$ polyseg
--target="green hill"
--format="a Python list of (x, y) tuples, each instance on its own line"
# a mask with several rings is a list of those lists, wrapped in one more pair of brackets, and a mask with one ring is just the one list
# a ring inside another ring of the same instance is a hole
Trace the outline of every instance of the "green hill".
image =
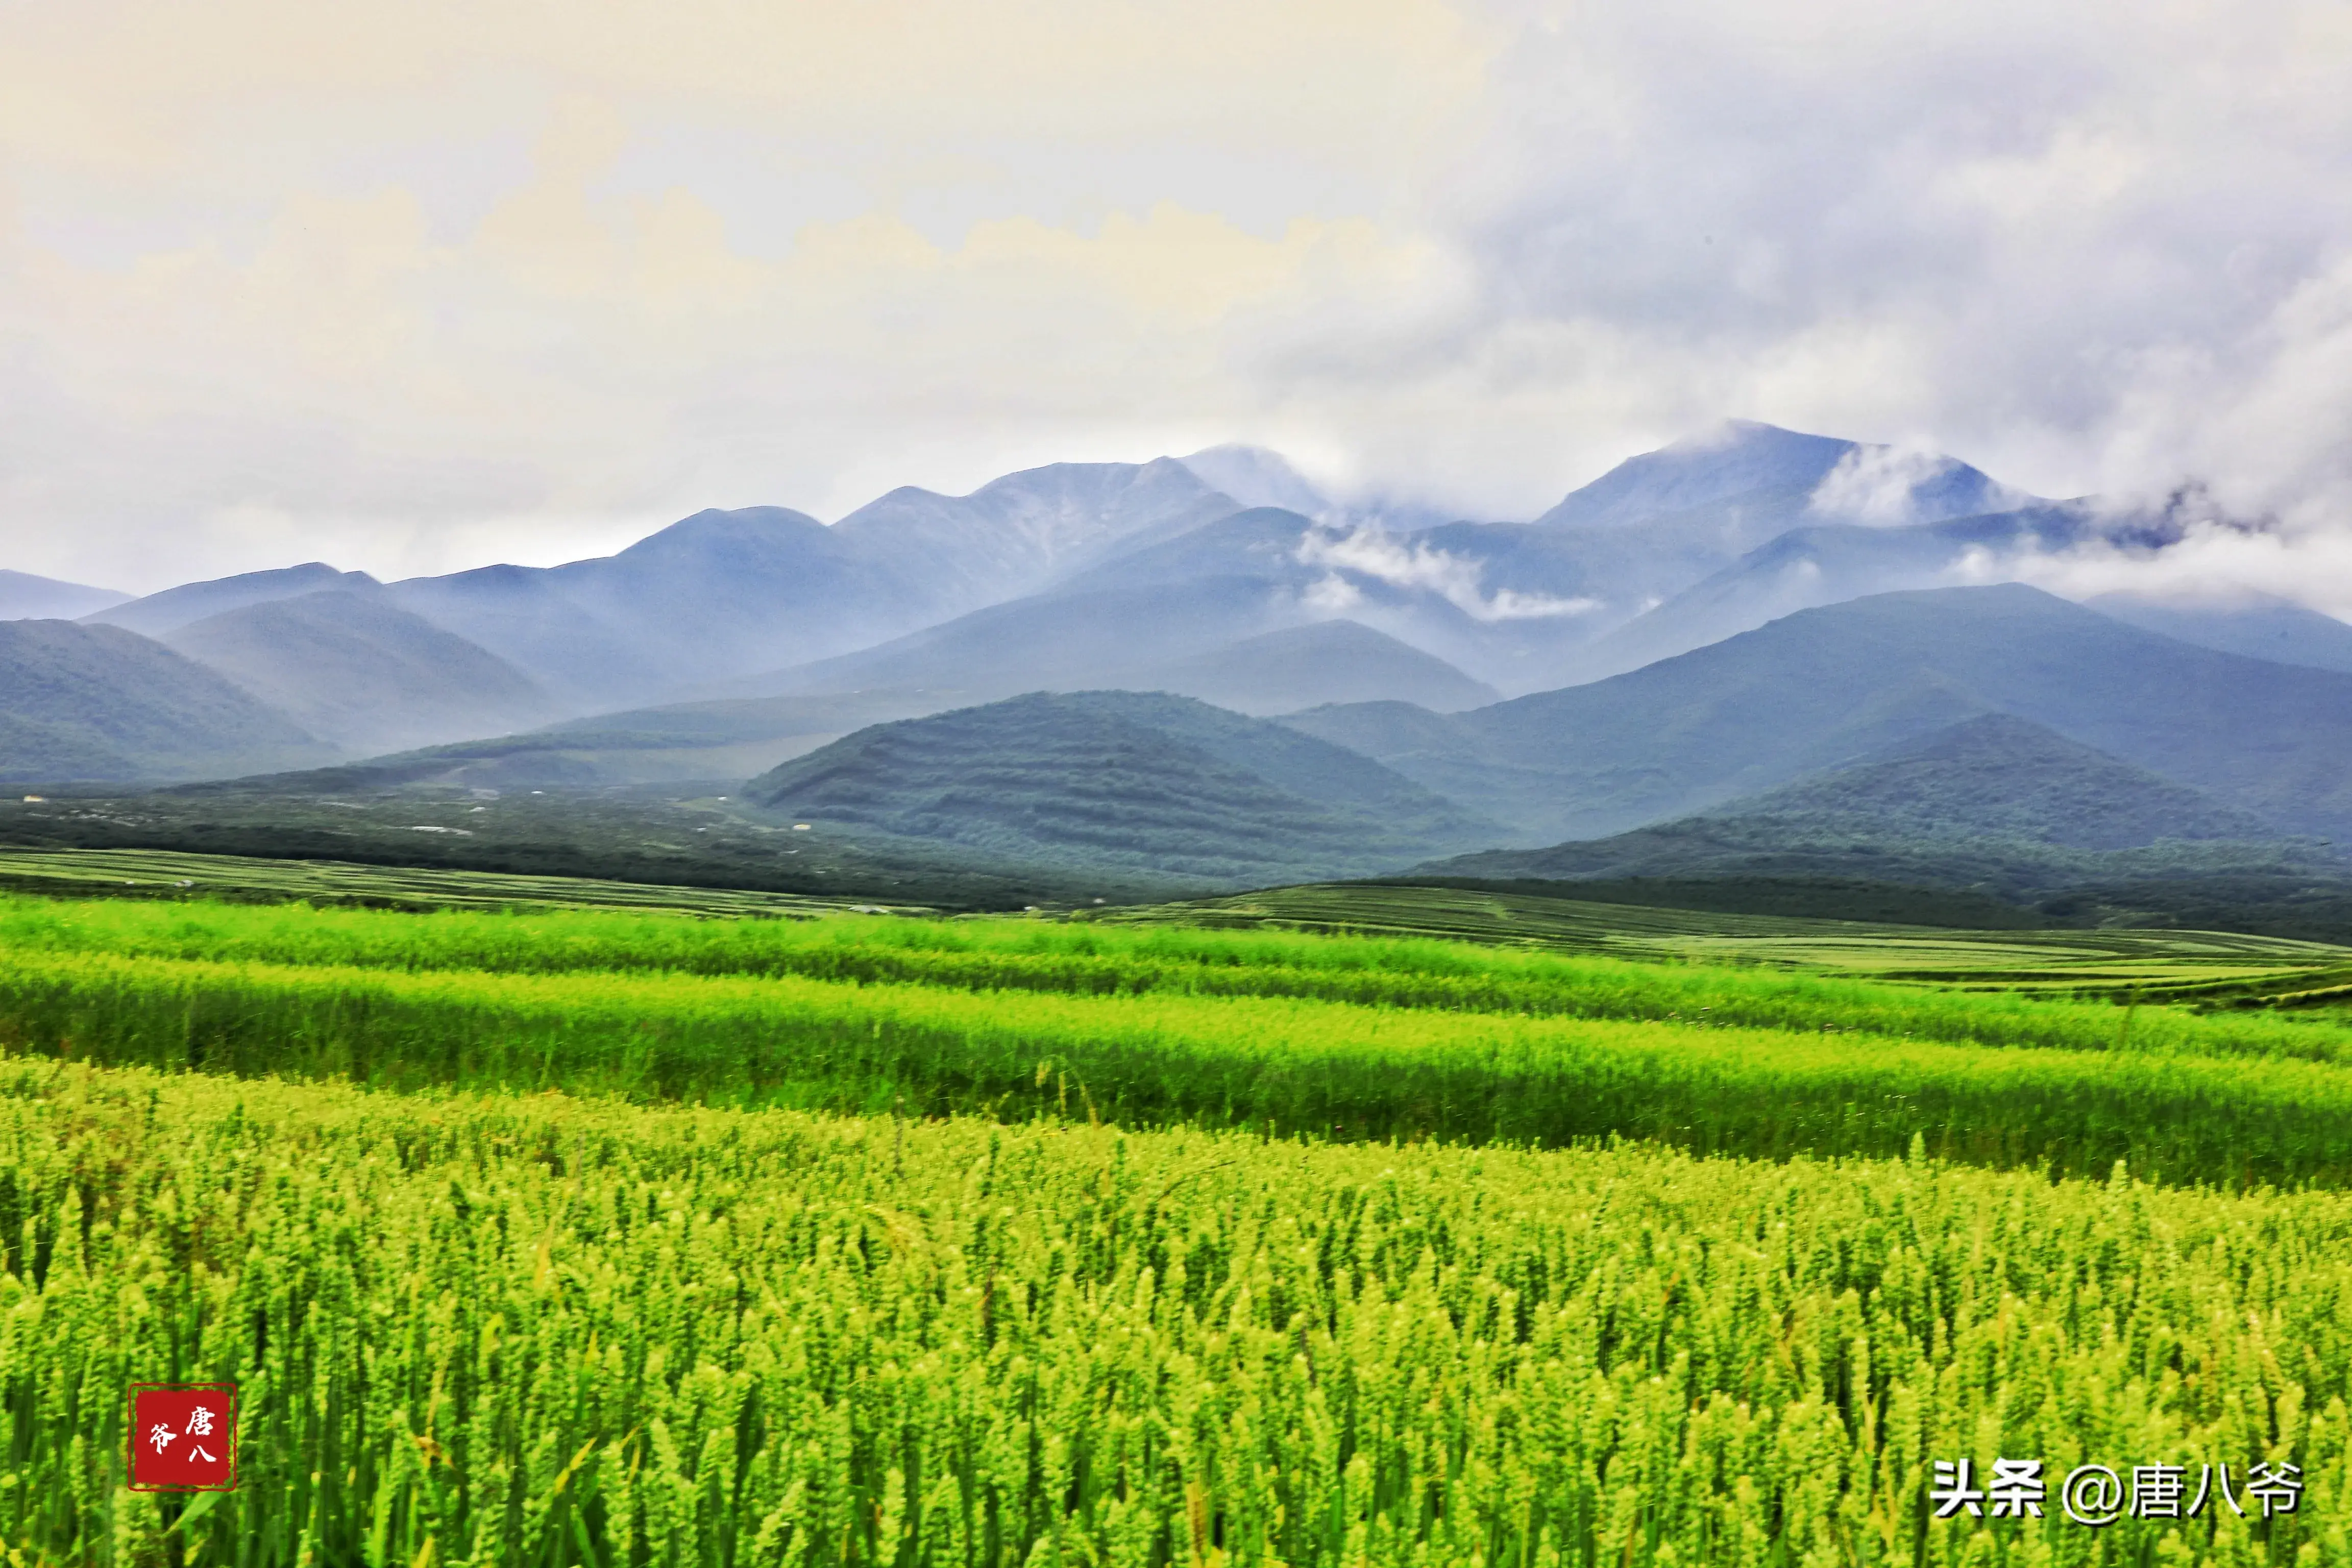
[(327, 749), (290, 721), (214, 672), (140, 635), (110, 626), (84, 626), (58, 620), (0, 621), (0, 778), (33, 784), (75, 780), (187, 779), (312, 764), (326, 759)]
[(2276, 832), (2352, 838), (2352, 674), (2244, 658), (2147, 632), (2019, 584), (1885, 594), (1789, 616), (1754, 631), (1607, 679), (1442, 717), (1394, 703), (1317, 709), (1284, 721), (1372, 757), (1458, 802), (1509, 822), (1537, 840), (1594, 837), (1710, 810), (1991, 711), (2013, 714), (2270, 822)]
[(1715, 818), (1769, 819), (1790, 830), (1825, 837), (1873, 836), (1898, 840), (2006, 838), (2096, 851), (2140, 847), (2166, 839), (2270, 841), (2282, 836), (2259, 817), (2013, 715), (1986, 714), (1888, 748), (1874, 757), (1705, 814)]
[(240, 606), (161, 634), (166, 645), (215, 670), (322, 738), (356, 752), (389, 751), (474, 736), (508, 733), (553, 718), (554, 703), (530, 679), (492, 653), (393, 605), (379, 588), (365, 592), (330, 590)]
[(1777, 889), (1843, 888), (1824, 911), (1865, 887), (1963, 892), (2071, 920), (2196, 924), (2334, 939), (2343, 936), (2352, 869), (2326, 845), (2285, 837), (2251, 815), (2010, 715), (1982, 715), (1888, 749), (1859, 763), (1665, 824), (1537, 849), (1476, 853), (1423, 866), (1417, 874), (1501, 883), (1675, 886), (1673, 902), (1710, 888), (1738, 889), (1742, 907), (1759, 909)]
[(1278, 726), (1167, 694), (1090, 692), (1032, 696), (864, 730), (769, 772), (745, 788), (751, 798), (810, 821), (960, 845), (1019, 860), (1178, 873), (1228, 882), (1264, 882), (1397, 868), (1428, 855), (1417, 846), (1492, 844), (1501, 830), (1363, 757)]

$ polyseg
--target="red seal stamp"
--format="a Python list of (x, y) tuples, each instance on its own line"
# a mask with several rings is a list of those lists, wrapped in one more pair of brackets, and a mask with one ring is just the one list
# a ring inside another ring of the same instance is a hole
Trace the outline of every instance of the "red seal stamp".
[(236, 1393), (235, 1384), (135, 1384), (130, 1389), (129, 1483), (131, 1489), (146, 1491), (205, 1491), (235, 1489), (236, 1482)]

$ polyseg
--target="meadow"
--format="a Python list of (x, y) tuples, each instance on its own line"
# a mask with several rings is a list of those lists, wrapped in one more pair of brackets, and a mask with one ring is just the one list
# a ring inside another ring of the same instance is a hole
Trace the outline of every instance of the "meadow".
[[(184, 900), (0, 898), (0, 1542), (12, 1563), (663, 1564), (2273, 1563), (2352, 1561), (2352, 1036), (2332, 1012), (2210, 1005), (2326, 987), (2342, 950), (2182, 933), (1879, 931), (1907, 957), (1857, 963), (1868, 933), (1832, 922), (1460, 903), (1462, 890), (1283, 893), (1086, 919), (926, 919), (797, 910), (602, 906), (581, 888), (566, 898), (425, 910)], [(2298, 1465), (2302, 1509), (2276, 1519), (1930, 1521), (1932, 1462), (2029, 1454), (2049, 1463)], [(244, 1487), (192, 1502), (123, 1490), (121, 1386), (220, 1377), (245, 1389)], [(1299, 929), (1335, 907), (1521, 928), (1498, 941)], [(2017, 990), (1990, 990), (2000, 952), (2025, 956)]]
[[(1648, 1147), (1557, 1152), (1286, 1142), (1243, 1134), (625, 1106), (555, 1095), (415, 1095), (20, 1061), (0, 1070), (8, 1254), (0, 1282), (0, 1529), (17, 1563), (685, 1564), (1617, 1564), (2326, 1563), (2351, 1554), (2352, 1198), (2334, 1193), (2233, 1194), (1906, 1162), (1704, 1161)], [(2040, 1457), (2055, 1480), (2075, 1464), (2296, 1465), (2305, 1489), (2294, 1514), (2126, 1520), (2096, 1531), (2063, 1519), (1931, 1521), (1925, 1493), (1937, 1459)], [(121, 1489), (122, 1386), (152, 1377), (237, 1380), (244, 1393), (240, 1490), (186, 1500)]]

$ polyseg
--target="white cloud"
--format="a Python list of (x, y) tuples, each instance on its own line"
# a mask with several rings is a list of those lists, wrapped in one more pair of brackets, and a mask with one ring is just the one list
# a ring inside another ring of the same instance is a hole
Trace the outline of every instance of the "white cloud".
[(1920, 489), (1956, 470), (1959, 465), (1947, 456), (1919, 449), (1864, 443), (1852, 449), (1823, 479), (1808, 499), (1808, 510), (1825, 518), (1875, 526), (1898, 526), (1920, 521), (1915, 497)]
[[(1463, 516), (1529, 517), (1617, 458), (1734, 415), (1967, 458), (2036, 493), (2159, 496), (2200, 477), (2231, 514), (2276, 520), (2268, 545), (2192, 541), (2179, 558), (2342, 601), (2352, 489), (2352, 209), (2339, 196), (2352, 146), (2352, 15), (2332, 0), (1891, 7), (1861, 0), (1211, 0), (1179, 7), (1034, 0), (962, 9), (882, 0), (769, 7), (587, 0), (562, 20), (514, 0), (370, 7), (94, 0), (0, 12), (0, 564), (133, 587), (313, 555), (387, 574), (604, 550), (700, 505), (782, 502), (832, 515), (901, 481), (961, 490), (1010, 467), (1057, 458), (1139, 458), (1237, 439), (1318, 454), (1317, 474)], [(1891, 506), (1892, 476), (1845, 477), (1865, 510)], [(1469, 590), (1485, 614), (1559, 613)]]
[[(1435, 594), (1477, 620), (1487, 622), (1575, 616), (1601, 608), (1601, 601), (1584, 597), (1561, 598), (1504, 588), (1488, 593), (1483, 585), (1483, 564), (1416, 540), (1402, 538), (1375, 527), (1346, 529), (1311, 529), (1301, 541), (1297, 557), (1302, 563), (1351, 571), (1393, 586)], [(1349, 587), (1349, 604), (1360, 603), (1361, 595)], [(1316, 585), (1337, 580), (1328, 575)]]

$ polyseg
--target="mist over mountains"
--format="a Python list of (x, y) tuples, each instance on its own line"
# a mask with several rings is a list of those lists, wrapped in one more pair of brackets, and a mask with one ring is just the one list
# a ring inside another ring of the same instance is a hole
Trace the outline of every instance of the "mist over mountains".
[[(2079, 605), (2008, 579), (2073, 550), (2159, 553), (2181, 535), (2175, 517), (2025, 495), (1958, 459), (1736, 422), (1622, 464), (1529, 521), (1436, 521), (1335, 502), (1274, 453), (1234, 446), (1138, 464), (1056, 464), (1007, 475), (961, 497), (902, 487), (828, 524), (781, 506), (697, 512), (610, 556), (545, 568), (503, 565), (389, 584), (320, 562), (179, 586), (143, 597), (0, 573), (0, 776), (30, 784), (170, 782), (352, 763), (373, 787), (608, 787), (760, 776), (751, 797), (886, 836), (1003, 857), (1229, 880), (1392, 869), (1451, 852), (1508, 876), (1684, 875), (1710, 867), (1921, 865), (1996, 839), (2053, 876), (2162, 844), (2253, 845), (2263, 864), (2324, 868), (2352, 826), (2352, 627), (2281, 600), (2187, 601), (2110, 594)], [(2011, 816), (1937, 816), (1919, 792), (1937, 777), (2018, 785)], [(1307, 779), (1237, 762), (1235, 735), (1288, 735), (1336, 765)], [(2071, 797), (2131, 820), (2131, 844), (2053, 827)], [(1400, 793), (1375, 810), (1340, 784), (1375, 776)]]

